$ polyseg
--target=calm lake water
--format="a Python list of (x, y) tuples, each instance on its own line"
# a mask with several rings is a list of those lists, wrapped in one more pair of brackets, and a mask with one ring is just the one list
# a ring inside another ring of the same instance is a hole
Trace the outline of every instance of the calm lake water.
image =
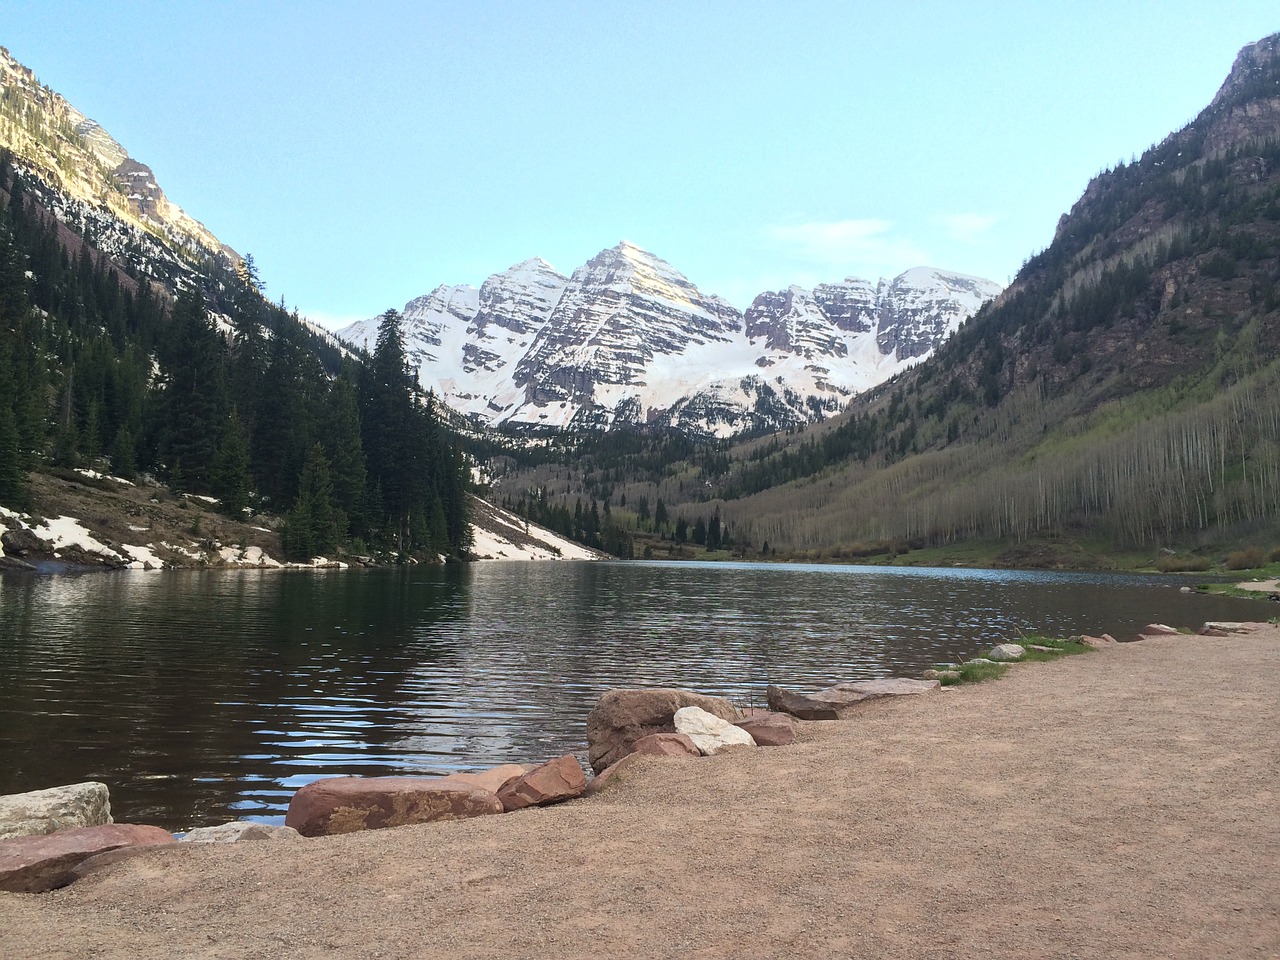
[(443, 773), (585, 752), (585, 717), (600, 694), (612, 687), (680, 686), (760, 705), (768, 682), (810, 690), (842, 680), (916, 674), (938, 661), (966, 658), (1022, 629), (1057, 635), (1110, 632), (1123, 639), (1151, 620), (1195, 627), (1207, 619), (1261, 619), (1273, 612), (1262, 603), (1180, 594), (1172, 578), (970, 570), (776, 565), (603, 563), (487, 563), (453, 567), (321, 572), (191, 571), (0, 577), (0, 795), (94, 778), (110, 785), (115, 819), (182, 830), (236, 818), (280, 822), (293, 790), (320, 776)]

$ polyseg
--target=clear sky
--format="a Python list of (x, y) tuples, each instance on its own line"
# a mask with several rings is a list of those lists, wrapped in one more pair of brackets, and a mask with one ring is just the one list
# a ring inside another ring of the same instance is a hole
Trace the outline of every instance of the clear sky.
[(604, 248), (629, 239), (671, 262), (701, 288), (745, 307), (760, 290), (860, 276), (872, 279), (927, 264), (1007, 282), (1027, 256), (1049, 244), (1056, 222), (1097, 172), (1134, 155), (1191, 119), (1213, 96), (1242, 46), (1280, 29), (1276, 1), (1156, 2), (840, 2), (836, 0), (441, 2), (231, 2), (0, 0), (0, 44), (153, 169), (167, 194), (232, 247), (255, 256), (271, 297), (325, 322), (369, 317), (445, 283), (472, 283), (536, 254), (567, 273)]

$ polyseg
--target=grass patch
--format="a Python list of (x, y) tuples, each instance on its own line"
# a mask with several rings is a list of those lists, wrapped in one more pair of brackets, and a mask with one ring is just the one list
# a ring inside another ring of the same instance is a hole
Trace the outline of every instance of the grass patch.
[(1009, 669), (1009, 665), (997, 663), (971, 663), (967, 662), (962, 664), (952, 672), (956, 676), (947, 676), (939, 680), (941, 685), (946, 686), (983, 682), (1001, 677)]

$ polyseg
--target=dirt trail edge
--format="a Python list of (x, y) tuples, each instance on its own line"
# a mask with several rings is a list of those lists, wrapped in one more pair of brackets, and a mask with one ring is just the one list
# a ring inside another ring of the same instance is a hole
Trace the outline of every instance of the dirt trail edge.
[(0, 894), (0, 954), (11, 960), (59, 957), (166, 958), (319, 957), (633, 957), (672, 958), (1278, 957), (1280, 947), (1280, 628), (1263, 625), (1244, 635), (1151, 639), (1053, 663), (1020, 665), (1000, 681), (889, 703), (873, 703), (855, 720), (806, 724), (798, 745), (695, 760), (643, 759), (619, 787), (596, 798), (499, 817), (303, 841), (172, 849), (113, 864), (65, 889), (44, 895)]

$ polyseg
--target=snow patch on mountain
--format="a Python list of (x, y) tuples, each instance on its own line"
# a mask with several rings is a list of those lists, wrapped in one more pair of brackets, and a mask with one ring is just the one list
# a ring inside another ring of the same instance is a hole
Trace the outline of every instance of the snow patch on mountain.
[[(704, 294), (670, 264), (624, 240), (565, 277), (541, 259), (529, 259), (487, 279), (481, 286), (442, 286), (404, 306), (402, 327), (408, 353), (423, 386), (434, 390), (451, 407), (481, 423), (566, 428), (607, 428), (622, 424), (670, 426), (701, 436), (724, 436), (821, 420), (839, 411), (852, 395), (877, 385), (924, 358), (1002, 288), (991, 281), (922, 266), (874, 283), (855, 277), (809, 290), (797, 286), (760, 294), (743, 315), (720, 297)], [(338, 337), (358, 347), (373, 349), (380, 317), (340, 329)]]

